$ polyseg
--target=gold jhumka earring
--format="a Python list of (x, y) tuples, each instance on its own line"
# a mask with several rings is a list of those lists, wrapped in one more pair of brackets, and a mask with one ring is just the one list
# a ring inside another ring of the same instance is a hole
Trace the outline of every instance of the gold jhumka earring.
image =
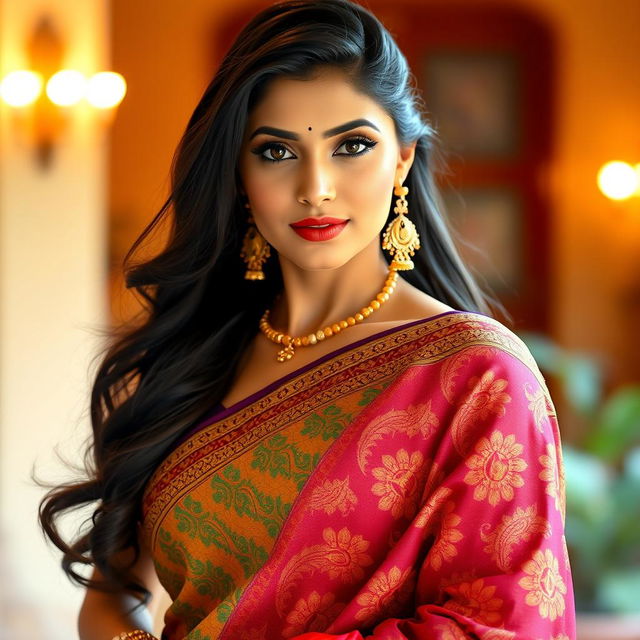
[[(255, 225), (253, 217), (249, 216), (248, 220), (249, 226), (243, 240), (242, 249), (240, 255), (243, 260), (247, 263), (247, 268), (244, 278), (250, 280), (265, 280), (265, 275), (262, 269), (262, 265), (271, 254), (270, 250), (270, 246)], [(250, 206), (248, 203), (244, 205), (248, 210)]]
[(397, 215), (388, 225), (383, 236), (382, 248), (388, 250), (393, 259), (390, 265), (390, 269), (403, 270), (409, 270), (414, 268), (414, 264), (410, 257), (420, 248), (420, 239), (414, 223), (407, 217), (408, 211), (408, 205), (405, 197), (408, 193), (408, 188), (398, 183), (394, 189), (394, 194), (398, 197), (394, 211)]

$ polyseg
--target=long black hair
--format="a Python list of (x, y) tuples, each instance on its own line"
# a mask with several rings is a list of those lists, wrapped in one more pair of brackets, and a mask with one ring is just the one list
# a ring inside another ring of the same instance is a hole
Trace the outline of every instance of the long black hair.
[[(141, 517), (141, 495), (151, 475), (179, 438), (225, 397), (243, 351), (256, 334), (260, 316), (282, 290), (283, 282), (278, 260), (273, 257), (264, 265), (266, 280), (257, 282), (244, 280), (245, 263), (239, 257), (247, 222), (236, 168), (248, 116), (274, 77), (284, 75), (305, 79), (321, 67), (338, 67), (347, 73), (357, 88), (378, 102), (393, 119), (400, 144), (417, 141), (415, 159), (405, 182), (410, 192), (410, 216), (417, 227), (423, 247), (414, 255), (415, 269), (401, 273), (411, 284), (454, 308), (492, 315), (490, 305), (502, 306), (481, 289), (459, 257), (433, 180), (440, 161), (436, 133), (429, 123), (405, 59), (390, 34), (370, 12), (348, 0), (292, 0), (263, 10), (241, 31), (192, 114), (172, 161), (170, 196), (125, 256), (126, 285), (142, 297), (141, 322), (114, 329), (96, 373), (91, 395), (92, 440), (86, 456), (86, 478), (51, 489), (40, 504), (40, 522), (47, 536), (63, 551), (62, 568), (75, 582), (100, 589), (132, 588), (146, 599), (148, 592), (134, 580), (129, 568), (114, 563), (116, 553), (129, 549), (139, 553), (136, 530)], [(89, 529), (81, 530), (71, 543), (64, 541), (57, 528), (58, 515), (84, 505), (95, 505)], [(168, 245), (154, 258), (134, 264), (134, 254), (163, 220), (171, 223)], [(75, 570), (75, 563), (97, 566), (106, 581), (93, 581)]]

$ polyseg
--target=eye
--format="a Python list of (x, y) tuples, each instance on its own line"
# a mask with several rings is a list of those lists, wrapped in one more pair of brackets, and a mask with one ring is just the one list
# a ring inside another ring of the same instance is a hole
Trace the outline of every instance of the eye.
[(338, 148), (338, 150), (344, 148), (347, 153), (339, 153), (336, 151), (335, 155), (358, 156), (370, 151), (377, 143), (377, 142), (365, 136), (355, 136), (344, 141)]
[[(296, 157), (287, 148), (287, 147), (279, 143), (272, 143), (266, 143), (251, 151), (253, 154), (258, 155), (260, 159), (269, 162), (279, 162)], [(288, 152), (289, 156), (286, 155)]]

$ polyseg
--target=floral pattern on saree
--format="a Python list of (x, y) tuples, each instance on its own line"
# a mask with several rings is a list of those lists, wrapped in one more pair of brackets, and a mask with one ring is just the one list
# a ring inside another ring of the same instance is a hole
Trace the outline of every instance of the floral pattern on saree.
[(451, 312), (389, 330), (324, 357), (252, 397), (251, 401), (204, 424), (162, 462), (145, 490), (144, 531), (161, 580), (174, 600), (165, 617), (164, 640), (271, 640), (279, 637), (300, 640), (418, 639), (477, 638), (485, 640), (575, 637), (572, 589), (564, 536), (564, 482), (556, 414), (544, 380), (528, 350), (515, 334), (493, 319), (475, 313)]

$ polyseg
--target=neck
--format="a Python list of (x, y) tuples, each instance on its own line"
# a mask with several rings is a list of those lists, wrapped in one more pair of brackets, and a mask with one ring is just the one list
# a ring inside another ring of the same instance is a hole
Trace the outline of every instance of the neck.
[(305, 335), (353, 315), (366, 305), (381, 291), (388, 273), (388, 266), (381, 252), (378, 239), (339, 268), (312, 271), (302, 269), (285, 258), (279, 255), (283, 278), (284, 288), (282, 295), (277, 298), (271, 311), (269, 321), (273, 328), (293, 336)]

